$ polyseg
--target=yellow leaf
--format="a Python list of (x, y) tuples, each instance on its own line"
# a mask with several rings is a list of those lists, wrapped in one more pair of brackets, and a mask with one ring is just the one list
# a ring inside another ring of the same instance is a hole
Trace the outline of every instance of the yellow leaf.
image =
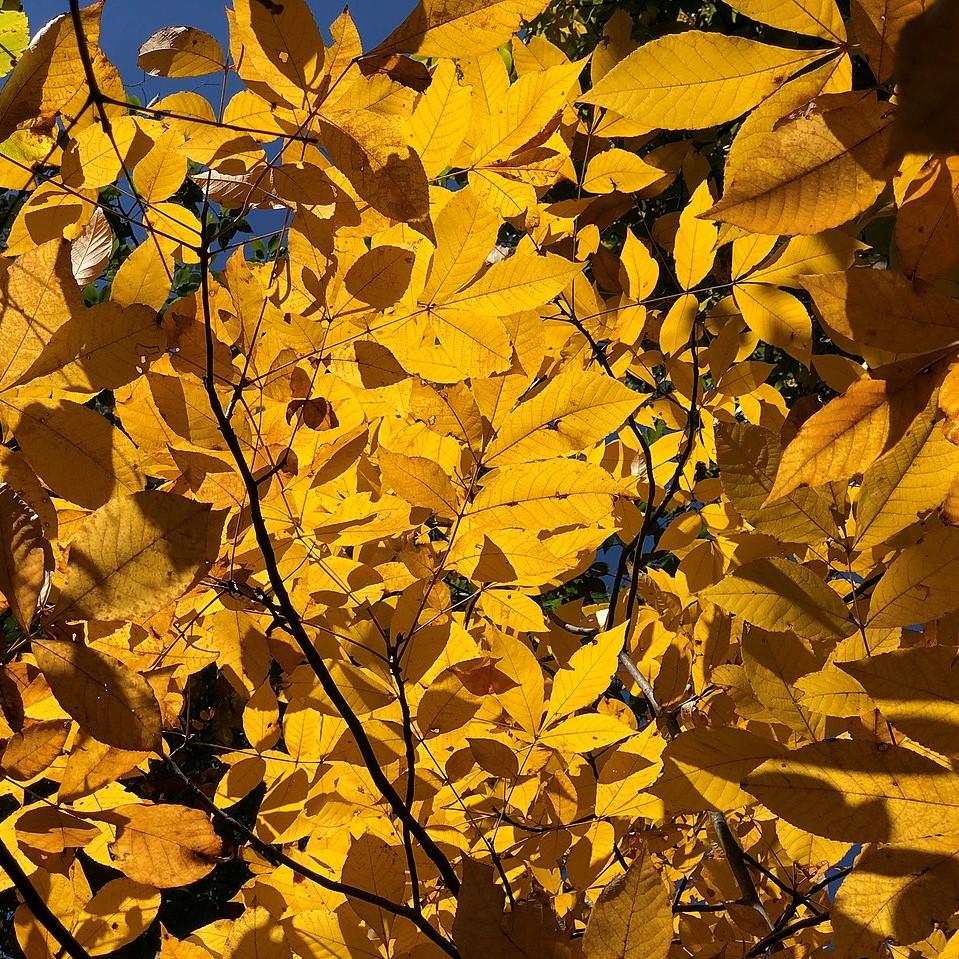
[(699, 217), (712, 206), (713, 200), (708, 180), (704, 180), (696, 189), (680, 215), (674, 247), (677, 279), (684, 290), (689, 290), (698, 284), (711, 271), (715, 255), (715, 244), (719, 227)]
[(573, 653), (566, 667), (557, 671), (554, 677), (543, 725), (548, 727), (555, 721), (591, 704), (608, 689), (610, 683), (618, 668), (618, 658), (625, 641), (625, 625), (599, 634), (595, 640)]
[(364, 110), (334, 113), (321, 119), (321, 132), (324, 144), (337, 168), (343, 172), (358, 195), (375, 209), (393, 219), (408, 223), (428, 237), (432, 237), (432, 227), (429, 217), (429, 198), (427, 178), (420, 158), (409, 145), (405, 133), (395, 119)]
[(738, 568), (721, 582), (702, 591), (701, 596), (752, 624), (771, 631), (790, 629), (802, 638), (812, 640), (838, 639), (850, 635), (856, 628), (839, 596), (831, 589), (809, 568), (781, 559), (759, 559)]
[[(160, 133), (146, 154), (137, 163), (133, 170), (132, 178), (134, 187), (143, 200), (149, 203), (166, 200), (176, 192), (184, 181), (187, 171), (187, 158), (183, 150), (185, 140), (183, 134), (178, 130), (171, 128)], [(162, 228), (161, 220), (156, 223)]]
[(579, 370), (567, 369), (549, 381), (543, 390), (514, 410), (503, 422), (487, 450), (485, 461), (489, 466), (505, 466), (533, 460), (541, 460), (583, 451), (595, 445), (616, 431), (639, 404), (640, 397), (616, 380), (600, 372), (588, 369)]
[(244, 709), (242, 722), (244, 733), (251, 746), (260, 753), (271, 748), (278, 742), (281, 731), (277, 698), (268, 680), (262, 684), (248, 701)]
[(412, 505), (425, 507), (441, 517), (452, 519), (458, 516), (462, 494), (455, 490), (450, 479), (438, 464), (429, 459), (418, 456), (409, 456), (381, 449), (378, 460), (384, 483)]
[(85, 730), (103, 743), (125, 749), (153, 751), (160, 747), (161, 717), (154, 693), (144, 678), (112, 657), (73, 641), (45, 639), (32, 641), (32, 651), (59, 704)]
[(515, 903), (511, 909), (504, 913), (505, 894), (496, 883), (492, 866), (464, 857), (462, 890), (458, 898), (452, 932), (453, 940), (463, 959), (524, 959), (535, 955), (544, 959), (571, 959), (571, 947), (567, 933), (561, 927), (551, 905), (531, 900), (524, 903)]
[(818, 669), (822, 662), (811, 647), (791, 633), (771, 633), (752, 627), (745, 632), (741, 645), (744, 668), (751, 687), (756, 697), (774, 718), (807, 739), (818, 740), (823, 738), (825, 731), (824, 718), (813, 714), (802, 701), (802, 693), (796, 690), (795, 682), (802, 676)]
[(701, 129), (730, 121), (750, 110), (771, 94), (790, 76), (821, 55), (821, 51), (798, 51), (774, 46), (743, 38), (692, 30), (653, 40), (632, 53), (608, 73), (581, 99), (642, 123), (648, 129)]
[(886, 379), (860, 378), (843, 395), (834, 399), (807, 420), (783, 452), (774, 484), (767, 501), (771, 503), (804, 486), (819, 486), (834, 480), (845, 479), (862, 472), (901, 438), (917, 414), (925, 407), (933, 387), (933, 375), (897, 375)]
[(248, 905), (239, 919), (231, 923), (229, 933), (223, 949), (223, 959), (287, 959), (290, 955), (290, 947), (287, 943), (283, 928), (277, 923), (274, 915), (262, 905)]
[(841, 14), (834, 0), (796, 0), (786, 4), (773, 0), (732, 0), (730, 6), (749, 17), (776, 28), (819, 38), (839, 44), (846, 42), (846, 33)]
[(959, 340), (959, 303), (921, 281), (912, 282), (902, 274), (891, 270), (852, 269), (845, 272), (803, 277), (800, 283), (810, 294), (828, 332), (845, 338), (855, 344), (854, 349), (870, 348), (904, 354), (934, 351)]
[(590, 915), (583, 942), (583, 953), (586, 959), (666, 959), (672, 942), (673, 928), (672, 913), (663, 881), (644, 848), (629, 865), (626, 873), (610, 882), (599, 896)]
[(392, 246), (378, 246), (365, 253), (350, 267), (344, 278), (345, 289), (356, 299), (379, 310), (383, 310), (397, 303), (406, 292), (410, 284), (415, 255), (410, 250)]
[(214, 868), (221, 853), (222, 845), (206, 815), (200, 810), (173, 804), (155, 805), (134, 804), (113, 811), (118, 823), (116, 840), (109, 845), (113, 864), (131, 880), (165, 889), (186, 885), (204, 877)]
[(742, 729), (727, 727), (693, 729), (668, 742), (663, 753), (662, 773), (649, 791), (662, 799), (670, 811), (695, 811), (706, 810), (731, 811), (752, 802), (752, 796), (740, 787), (741, 780), (764, 761), (783, 752), (783, 746)]
[(597, 194), (607, 194), (617, 191), (627, 193), (638, 192), (667, 178), (668, 174), (661, 169), (646, 162), (634, 153), (618, 148), (613, 148), (597, 154), (590, 159), (582, 180), (582, 188), (587, 192)]
[(90, 956), (107, 955), (135, 940), (152, 925), (160, 908), (161, 897), (155, 886), (138, 883), (125, 878), (118, 878), (110, 881), (103, 885), (80, 912), (74, 931), (75, 938)]
[(168, 275), (163, 258), (156, 244), (148, 241), (141, 244), (123, 261), (116, 273), (111, 288), (111, 300), (123, 306), (128, 306), (135, 303), (144, 304), (158, 311), (165, 304), (171, 288), (172, 278)]
[(60, 802), (70, 802), (96, 792), (103, 787), (115, 782), (121, 776), (130, 772), (148, 756), (149, 752), (120, 749), (102, 743), (80, 729), (66, 762), (60, 788), (57, 795)]
[(411, 146), (420, 157), (427, 177), (434, 178), (450, 165), (454, 155), (461, 145), (469, 127), (472, 117), (471, 88), (459, 82), (456, 66), (450, 61), (443, 61), (435, 69), (428, 89), (417, 105), (410, 119)]
[(888, 568), (873, 591), (869, 606), (868, 625), (876, 627), (896, 627), (928, 622), (959, 608), (959, 593), (955, 589), (955, 577), (959, 567), (959, 529), (952, 527), (930, 526), (914, 545), (907, 547)]
[(7, 388), (17, 383), (40, 355), (60, 327), (83, 309), (79, 291), (73, 278), (68, 246), (57, 239), (21, 255), (2, 276), (5, 300), (3, 314), (4, 341), (0, 349), (0, 388)]
[(583, 65), (577, 62), (563, 64), (544, 70), (523, 75), (510, 87), (501, 102), (493, 104), (494, 109), (475, 147), (469, 162), (470, 167), (490, 165), (505, 159), (533, 140), (544, 136), (558, 120), (560, 111), (567, 102), (576, 84)]
[(959, 675), (953, 647), (930, 647), (895, 650), (853, 662), (842, 662), (837, 665), (857, 680), (879, 707), (885, 717), (909, 737), (945, 755), (953, 755), (956, 750), (956, 727), (959, 723)]
[(29, 634), (42, 597), (49, 589), (49, 582), (53, 569), (53, 555), (42, 529), (40, 519), (12, 487), (4, 483), (0, 487), (0, 590), (25, 635)]
[(812, 324), (805, 307), (795, 296), (783, 290), (764, 284), (748, 282), (736, 284), (733, 289), (735, 301), (746, 323), (764, 342), (780, 347), (808, 367), (812, 357)]
[(327, 908), (322, 908), (296, 913), (287, 920), (285, 926), (287, 937), (298, 956), (325, 956), (334, 959), (382, 959), (382, 953), (379, 948), (370, 938), (366, 928), (357, 918), (345, 912), (339, 914)]
[(266, 95), (270, 102), (282, 101), (294, 108), (311, 109), (314, 98), (329, 79), (325, 70), (325, 46), (307, 0), (286, 0), (281, 4), (263, 4), (256, 0), (235, 0), (230, 25), (231, 51), (240, 76), (253, 91)]
[(552, 254), (541, 255), (518, 253), (493, 265), (473, 283), (464, 289), (447, 297), (444, 306), (451, 308), (470, 311), (482, 316), (506, 316), (540, 307), (558, 295), (582, 269), (582, 265)]
[(752, 282), (763, 283), (789, 287), (806, 287), (804, 278), (810, 274), (822, 274), (837, 270), (846, 270), (853, 264), (856, 252), (864, 247), (853, 236), (838, 230), (807, 236), (793, 237), (765, 263), (747, 271), (744, 277), (737, 274), (737, 278), (745, 278)]
[(7, 10), (0, 13), (0, 43), (2, 43), (2, 56), (0, 56), (0, 76), (4, 75), (9, 72), (27, 47), (30, 40), (30, 33), (26, 14), (19, 10)]
[(423, 57), (455, 58), (468, 57), (494, 50), (509, 39), (524, 20), (529, 21), (539, 14), (546, 5), (547, 0), (419, 0), (418, 4), (405, 20), (370, 53), (414, 53)]
[(69, 735), (71, 724), (69, 720), (30, 720), (22, 729), (7, 740), (2, 756), (2, 767), (6, 776), (15, 781), (24, 782), (32, 780), (46, 769), (59, 757)]
[(852, 22), (854, 33), (866, 59), (880, 83), (886, 83), (892, 75), (896, 65), (896, 54), (899, 41), (906, 24), (922, 12), (925, 6), (924, 0), (861, 0), (852, 7)]
[(886, 182), (886, 162), (892, 115), (889, 105), (859, 92), (824, 96), (816, 100), (816, 108), (790, 118), (750, 146), (751, 162), (726, 182), (722, 199), (706, 213), (709, 217), (758, 233), (791, 235), (816, 233), (841, 225), (864, 211), (877, 199)]
[[(13, 72), (0, 90), (0, 141), (6, 140), (20, 123), (42, 117), (52, 118), (59, 113), (68, 120), (75, 119), (86, 105), (87, 87), (75, 32), (70, 14), (62, 14), (50, 21), (18, 60)], [(103, 5), (102, 0), (80, 10), (83, 32), (91, 49), (96, 53)]]
[(174, 77), (179, 78), (202, 76), (224, 68), (224, 57), (219, 42), (208, 33), (193, 27), (173, 26), (159, 30), (142, 43), (138, 52), (138, 64), (142, 70), (154, 76)]
[(94, 394), (104, 389), (116, 389), (134, 380), (150, 361), (157, 359), (164, 351), (166, 339), (155, 311), (145, 306), (135, 305), (124, 308), (108, 301), (80, 311), (58, 329), (39, 356), (19, 380), (24, 384), (30, 383), (31, 389), (49, 389)]
[(954, 838), (935, 838), (911, 842), (907, 848), (893, 846), (868, 850), (857, 860), (854, 870), (840, 885), (830, 911), (837, 955), (875, 955), (889, 938), (898, 942), (916, 942), (929, 934), (939, 916), (954, 911), (959, 903), (959, 842)]
[(71, 544), (69, 565), (54, 615), (68, 619), (133, 619), (150, 615), (181, 595), (212, 559), (216, 549), (222, 518), (211, 513), (210, 506), (172, 493), (157, 491), (142, 491), (129, 496), (118, 497), (87, 517)]
[(624, 739), (633, 734), (633, 730), (612, 716), (601, 714), (583, 714), (567, 717), (549, 729), (540, 733), (538, 740), (541, 745), (554, 749), (563, 754), (584, 753), (609, 746)]
[(453, 195), (436, 218), (435, 224), (437, 248), (432, 260), (422, 298), (423, 303), (441, 303), (461, 289), (478, 274), (495, 243), (501, 220), (481, 202), (472, 188), (466, 187)]
[(768, 430), (745, 423), (726, 424), (718, 423), (716, 430), (717, 461), (724, 490), (731, 502), (750, 524), (781, 539), (807, 543), (819, 543), (836, 535), (838, 531), (826, 500), (816, 490), (800, 488), (765, 507), (781, 460), (781, 451), (778, 437)]
[(632, 231), (627, 229), (621, 256), (622, 267), (628, 280), (627, 291), (630, 297), (635, 300), (642, 300), (649, 296), (655, 288), (659, 277), (659, 265), (650, 253), (646, 245), (638, 239)]
[(521, 464), (507, 469), (499, 469), (489, 474), (467, 513), (470, 523), (479, 525), (485, 530), (511, 527), (527, 530), (547, 530), (569, 525), (590, 525), (609, 511), (611, 495), (616, 491), (616, 485), (607, 472), (599, 467), (573, 460), (556, 460), (547, 471), (538, 463)]
[(885, 542), (941, 504), (947, 495), (954, 477), (959, 471), (959, 448), (945, 437), (942, 422), (934, 421), (933, 410), (928, 410), (917, 418), (899, 442), (864, 472), (855, 511), (856, 525), (854, 544), (857, 549), (864, 550)]
[(118, 493), (142, 490), (144, 480), (138, 464), (137, 451), (129, 439), (106, 418), (86, 407), (68, 400), (53, 401), (21, 395), (14, 400), (0, 399), (12, 416), (14, 433), (28, 462), (52, 490), (70, 501), (89, 508), (97, 508)]
[(835, 740), (811, 744), (778, 758), (771, 759), (745, 777), (743, 785), (774, 813), (800, 828), (826, 838), (855, 842), (905, 842), (929, 836), (959, 833), (959, 775), (918, 754), (901, 747), (867, 741)]

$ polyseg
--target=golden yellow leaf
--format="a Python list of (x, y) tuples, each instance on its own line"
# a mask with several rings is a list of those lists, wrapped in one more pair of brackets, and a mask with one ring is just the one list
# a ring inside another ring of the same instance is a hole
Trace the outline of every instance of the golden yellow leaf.
[(15, 781), (28, 781), (33, 779), (51, 765), (61, 753), (67, 739), (71, 725), (69, 721), (56, 719), (30, 721), (6, 742), (0, 762), (6, 776)]
[(840, 44), (846, 41), (846, 33), (841, 14), (834, 0), (798, 0), (785, 4), (772, 0), (733, 0), (730, 6), (751, 18), (780, 29), (816, 37)]
[(638, 405), (639, 396), (614, 379), (598, 371), (569, 369), (554, 378), (541, 391), (515, 409), (503, 422), (487, 450), (485, 461), (489, 466), (507, 466), (533, 460), (542, 460), (582, 451), (597, 444), (617, 430)]
[(764, 505), (773, 487), (781, 456), (779, 440), (775, 434), (758, 426), (743, 423), (729, 424), (719, 423), (716, 430), (717, 460), (724, 490), (731, 501), (747, 521), (758, 529), (785, 540), (814, 543), (833, 537), (837, 531), (828, 503), (816, 490), (801, 488), (768, 505)]
[(804, 642), (792, 633), (771, 633), (751, 626), (744, 634), (741, 644), (744, 669), (753, 693), (775, 720), (784, 724), (805, 739), (817, 740), (824, 738), (825, 730), (824, 717), (815, 715), (804, 703), (802, 694), (795, 686), (796, 680), (806, 674), (816, 671), (822, 663), (809, 642)]
[(957, 881), (959, 877), (959, 842), (954, 838), (935, 838), (911, 842), (905, 847), (893, 846), (868, 850), (857, 860), (855, 870), (838, 889), (831, 913), (837, 955), (871, 955), (890, 939), (900, 942), (915, 942), (929, 934), (938, 916), (955, 910), (957, 903)]
[(409, 145), (407, 138), (394, 119), (368, 111), (351, 111), (332, 114), (321, 118), (321, 128), (324, 144), (337, 167), (348, 179), (358, 196), (384, 215), (410, 224), (428, 237), (433, 237), (429, 214), (429, 199), (427, 177), (420, 158)]
[(132, 178), (134, 187), (143, 200), (150, 203), (166, 200), (176, 192), (184, 181), (187, 171), (187, 158), (183, 150), (185, 141), (182, 132), (171, 128), (160, 133), (146, 154), (137, 163), (133, 170)]
[(934, 417), (935, 410), (930, 409), (919, 416), (896, 445), (872, 464), (864, 473), (855, 510), (856, 524), (854, 543), (858, 549), (868, 549), (888, 540), (941, 504), (947, 496), (953, 478), (959, 471), (959, 448), (944, 436), (942, 421), (937, 423)]
[(105, 417), (84, 406), (68, 400), (53, 401), (25, 394), (1, 400), (13, 422), (14, 433), (28, 462), (48, 486), (56, 493), (82, 506), (95, 509), (117, 494), (139, 491), (144, 484), (136, 449), (127, 437)]
[(287, 943), (283, 929), (268, 909), (260, 905), (252, 905), (247, 907), (240, 918), (231, 925), (223, 950), (223, 956), (227, 959), (262, 959), (266, 957), (273, 959), (286, 959), (290, 954), (290, 947)]
[(123, 878), (110, 881), (103, 885), (84, 907), (77, 918), (74, 935), (77, 940), (91, 956), (107, 955), (135, 940), (152, 925), (160, 908), (161, 898), (155, 886), (142, 884)]
[(905, 354), (934, 351), (959, 340), (959, 304), (922, 281), (914, 283), (901, 274), (891, 270), (852, 269), (845, 272), (803, 277), (800, 283), (811, 295), (827, 331), (845, 338), (860, 347)]
[(953, 649), (948, 646), (895, 650), (853, 662), (841, 662), (838, 666), (858, 681), (887, 718), (912, 739), (947, 756), (955, 752), (955, 725), (959, 719), (959, 678)]
[(783, 752), (782, 745), (744, 730), (729, 727), (691, 729), (670, 741), (664, 750), (662, 772), (650, 789), (652, 793), (662, 799), (670, 811), (690, 811), (707, 810), (730, 811), (741, 807), (752, 801), (751, 795), (739, 786), (746, 775), (766, 760)]
[(931, 525), (914, 545), (907, 547), (891, 564), (873, 591), (869, 606), (868, 624), (877, 627), (904, 626), (928, 622), (959, 608), (959, 595), (954, 586), (956, 572), (959, 568), (959, 528)]
[(556, 671), (542, 724), (547, 727), (556, 721), (592, 703), (607, 690), (618, 668), (618, 657), (625, 642), (625, 627), (618, 628), (599, 634), (595, 640), (573, 653), (566, 667)]
[[(52, 20), (18, 60), (13, 72), (6, 81), (0, 94), (0, 141), (6, 140), (18, 125), (37, 116), (51, 118), (59, 113), (69, 120), (77, 118), (86, 102), (87, 89), (75, 31), (69, 14), (61, 14)], [(93, 50), (97, 48), (103, 0), (81, 9), (81, 21), (84, 35)]]
[(449, 477), (438, 464), (427, 458), (418, 456), (409, 456), (383, 449), (379, 455), (379, 464), (385, 485), (392, 488), (396, 493), (412, 505), (425, 507), (441, 517), (452, 519), (458, 515), (463, 492), (456, 491)]
[(820, 97), (812, 110), (794, 116), (760, 138), (750, 150), (754, 161), (726, 183), (722, 199), (707, 212), (708, 218), (732, 224), (754, 232), (791, 235), (816, 233), (841, 225), (863, 212), (877, 199), (887, 180), (886, 162), (893, 114), (888, 105), (859, 92)]
[(224, 57), (218, 41), (208, 33), (193, 27), (176, 26), (163, 28), (152, 35), (140, 45), (138, 53), (138, 65), (146, 72), (154, 76), (175, 77), (190, 77), (201, 76), (224, 69)]
[(836, 639), (850, 635), (856, 628), (842, 600), (820, 577), (807, 567), (781, 559), (759, 559), (740, 567), (719, 583), (704, 590), (701, 595), (728, 612), (736, 614), (755, 626), (772, 631), (791, 629), (801, 638), (811, 640)]
[(493, 867), (466, 857), (464, 861), (464, 879), (456, 910), (452, 933), (453, 941), (464, 959), (531, 959), (536, 956), (546, 959), (571, 959), (571, 946), (567, 934), (561, 927), (553, 910), (538, 902), (517, 903), (504, 914), (505, 894), (495, 882)]
[(424, 57), (456, 58), (473, 56), (496, 49), (516, 31), (522, 21), (533, 19), (546, 5), (546, 0), (419, 0), (418, 4), (406, 19), (370, 53), (415, 53)]
[(3, 313), (4, 343), (0, 350), (0, 387), (7, 388), (16, 384), (42, 353), (59, 328), (82, 309), (80, 295), (72, 275), (68, 244), (52, 241), (21, 255), (4, 274), (6, 301)]
[(103, 743), (125, 749), (153, 751), (160, 746), (161, 717), (154, 693), (144, 678), (112, 657), (80, 643), (67, 640), (33, 640), (32, 651), (59, 704), (85, 730)]
[(593, 908), (584, 936), (583, 951), (586, 959), (665, 959), (671, 947), (673, 929), (672, 915), (663, 881), (644, 848), (631, 862), (625, 874), (616, 878), (605, 887)]
[(68, 571), (61, 588), (54, 616), (68, 619), (129, 619), (148, 616), (181, 595), (211, 560), (222, 520), (212, 513), (209, 506), (172, 493), (153, 490), (115, 498), (88, 517), (72, 542)]
[(602, 78), (581, 100), (610, 110), (641, 123), (648, 129), (702, 129), (732, 120), (753, 108), (772, 93), (790, 76), (821, 55), (820, 51), (802, 51), (773, 46), (744, 38), (691, 30), (653, 40), (632, 53)]
[(11, 611), (25, 634), (29, 634), (42, 598), (49, 589), (53, 565), (52, 551), (44, 535), (40, 519), (12, 487), (5, 483), (0, 486), (0, 591), (8, 603)]
[(933, 387), (933, 374), (911, 375), (897, 373), (886, 379), (865, 377), (854, 382), (843, 395), (834, 399), (808, 419), (783, 452), (774, 484), (767, 501), (772, 503), (803, 486), (820, 486), (833, 480), (844, 479), (863, 472), (881, 455), (899, 441), (917, 414), (925, 407)]
[(281, 4), (263, 4), (255, 0), (236, 0), (230, 22), (230, 44), (233, 60), (241, 77), (253, 91), (263, 93), (271, 103), (278, 98), (291, 107), (308, 109), (328, 78), (325, 69), (326, 52), (321, 33), (316, 24), (307, 0), (290, 0)]
[(905, 25), (923, 11), (926, 0), (860, 0), (852, 6), (852, 24), (857, 41), (861, 46), (863, 54), (880, 83), (887, 82), (894, 72), (898, 43)]
[(718, 227), (700, 218), (703, 213), (712, 206), (713, 198), (708, 180), (704, 180), (696, 189), (680, 215), (674, 247), (677, 279), (684, 290), (689, 290), (700, 282), (710, 272), (713, 264)]
[(471, 89), (460, 83), (455, 65), (449, 61), (443, 61), (435, 69), (428, 89), (417, 105), (410, 119), (411, 146), (420, 157), (427, 176), (431, 178), (436, 176), (448, 166), (462, 143), (472, 119)]
[(541, 255), (517, 253), (498, 263), (494, 264), (474, 282), (465, 288), (446, 297), (444, 307), (460, 310), (468, 310), (482, 316), (505, 316), (540, 307), (559, 294), (582, 269), (580, 265), (551, 254)]
[(114, 813), (118, 822), (116, 840), (110, 844), (110, 852), (114, 866), (135, 882), (163, 888), (170, 888), (188, 884), (204, 877), (214, 868), (222, 849), (222, 845), (205, 814), (199, 810), (173, 804), (155, 805), (135, 805), (118, 808)]
[(624, 739), (632, 734), (633, 730), (612, 716), (600, 714), (580, 714), (562, 719), (556, 724), (540, 733), (538, 740), (540, 744), (564, 754), (584, 753), (609, 746)]
[(809, 366), (812, 358), (812, 324), (805, 307), (794, 295), (776, 287), (759, 283), (736, 283), (733, 289), (735, 301), (740, 310), (747, 325), (765, 342), (783, 349), (805, 366)]
[(959, 833), (959, 800), (956, 792), (957, 774), (906, 748), (868, 741), (836, 740), (810, 744), (779, 758), (769, 760), (744, 778), (743, 785), (774, 813), (802, 829), (827, 838), (857, 842), (905, 842), (934, 835)]
[(587, 192), (597, 194), (606, 194), (614, 192), (638, 192), (664, 180), (669, 176), (663, 170), (646, 162), (635, 154), (619, 148), (612, 148), (597, 154), (590, 159), (582, 180), (582, 188)]

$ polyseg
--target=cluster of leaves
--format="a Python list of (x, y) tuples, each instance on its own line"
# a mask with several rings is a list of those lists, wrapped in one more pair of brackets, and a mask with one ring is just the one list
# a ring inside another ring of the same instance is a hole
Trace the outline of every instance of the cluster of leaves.
[[(959, 751), (959, 588), (959, 130), (955, 110), (959, 5), (949, 0), (853, 0), (848, 24), (833, 0), (730, 0), (679, 33), (622, 4), (591, 4), (585, 20), (541, 16), (546, 0), (424, 0), (378, 48), (365, 53), (347, 12), (322, 33), (304, 0), (233, 0), (229, 49), (190, 26), (163, 29), (140, 47), (140, 66), (183, 87), (146, 107), (130, 96), (98, 44), (102, 4), (71, 4), (29, 43), (22, 13), (0, 12), (0, 46), (12, 70), (0, 92), (0, 185), (8, 223), (0, 273), (0, 592), (5, 598), (0, 704), (3, 789), (0, 866), (19, 899), (12, 930), (27, 959), (103, 956), (134, 943), (162, 958), (667, 959), (772, 955), (949, 959), (959, 956)], [(215, 79), (212, 100), (189, 87)]]

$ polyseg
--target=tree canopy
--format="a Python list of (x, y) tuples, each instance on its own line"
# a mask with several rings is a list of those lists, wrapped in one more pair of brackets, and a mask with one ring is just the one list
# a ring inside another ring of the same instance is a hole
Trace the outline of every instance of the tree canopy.
[(734, 0), (706, 3), (422, 0), (387, 38), (366, 52), (349, 13), (318, 23), (307, 0), (232, 0), (227, 41), (185, 24), (139, 38), (139, 67), (170, 91), (148, 102), (131, 92), (98, 43), (110, 5), (65, 0), (64, 13), (40, 29), (9, 2), (0, 13), (0, 596), (0, 864), (6, 954), (33, 958), (222, 959), (734, 959), (778, 955), (840, 959), (955, 959), (959, 954), (959, 506), (959, 3), (949, 0)]

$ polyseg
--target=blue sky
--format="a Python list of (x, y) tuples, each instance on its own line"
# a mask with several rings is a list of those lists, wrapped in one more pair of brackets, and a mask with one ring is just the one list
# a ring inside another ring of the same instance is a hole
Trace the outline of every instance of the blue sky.
[[(225, 43), (227, 34), (224, 7), (232, 4), (232, 0), (106, 0), (101, 38), (103, 49), (118, 68), (130, 92), (150, 96), (184, 88), (183, 81), (157, 80), (150, 78), (146, 87), (140, 87), (144, 74), (136, 65), (136, 51), (142, 41), (161, 27), (180, 25), (196, 26), (206, 30)], [(354, 0), (350, 5), (350, 12), (368, 49), (386, 36), (415, 5), (415, 0)], [(33, 33), (55, 16), (68, 10), (68, 0), (22, 0)], [(343, 9), (344, 0), (307, 0), (317, 22), (324, 31)], [(192, 87), (201, 92), (202, 79)], [(83, 6), (90, 0), (81, 0)]]

